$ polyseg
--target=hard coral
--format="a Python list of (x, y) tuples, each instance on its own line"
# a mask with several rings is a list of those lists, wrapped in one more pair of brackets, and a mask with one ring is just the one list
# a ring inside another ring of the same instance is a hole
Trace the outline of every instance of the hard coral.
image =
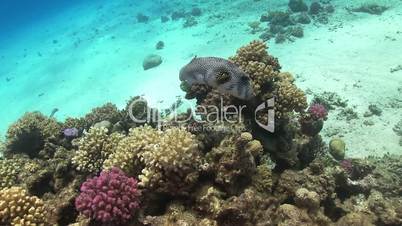
[(89, 179), (83, 183), (80, 190), (81, 192), (74, 202), (77, 210), (86, 216), (105, 225), (114, 225), (127, 222), (135, 215), (135, 210), (139, 208), (139, 199), (140, 193), (137, 188), (137, 181), (133, 178), (127, 177), (119, 168), (113, 168), (109, 171), (102, 171), (100, 176)]
[(87, 134), (78, 141), (78, 146), (79, 148), (72, 159), (73, 164), (77, 165), (77, 170), (91, 173), (96, 172), (101, 169), (103, 163), (108, 157), (112, 152), (119, 142), (124, 136), (118, 133), (114, 133), (109, 136), (107, 128), (102, 127), (98, 128), (91, 128)]
[(9, 225), (13, 226), (28, 225), (42, 226), (47, 225), (46, 221), (44, 205), (43, 201), (35, 196), (29, 196), (25, 190), (20, 187), (12, 187), (0, 190), (0, 221), (1, 225)]
[(21, 167), (23, 166), (23, 162), (16, 160), (18, 159), (3, 159), (5, 160), (0, 160), (0, 189), (10, 187), (16, 184), (18, 177), (19, 172), (21, 171)]
[(103, 165), (103, 169), (109, 169), (113, 167), (118, 167), (126, 173), (132, 175), (140, 173), (140, 169), (137, 167), (141, 166), (140, 153), (143, 152), (145, 147), (152, 144), (156, 144), (160, 138), (162, 132), (156, 130), (149, 126), (142, 126), (131, 129), (127, 137), (123, 138), (114, 149), (114, 150), (108, 157), (105, 161)]
[(317, 104), (313, 104), (309, 107), (308, 111), (313, 118), (317, 120), (322, 119), (322, 120), (326, 120), (328, 113), (327, 109), (324, 106), (324, 105), (316, 103)]
[(162, 132), (160, 138), (155, 143), (151, 143), (145, 147), (144, 152), (139, 153), (141, 160), (145, 166), (142, 173), (139, 177), (141, 181), (140, 184), (146, 188), (152, 190), (173, 195), (182, 194), (186, 195), (198, 179), (198, 172), (200, 169), (200, 155), (194, 135), (180, 128), (172, 128)]
[(307, 109), (307, 99), (304, 92), (300, 89), (294, 84), (294, 79), (289, 77), (291, 75), (286, 73), (285, 77), (283, 77), (280, 81), (276, 83), (276, 87), (274, 91), (275, 103), (276, 101), (275, 108), (275, 116), (279, 118), (287, 117), (289, 113), (294, 111), (299, 112), (303, 112), (306, 107)]
[(120, 120), (121, 116), (121, 114), (116, 105), (115, 105), (111, 103), (107, 103), (99, 107), (93, 108), (90, 113), (86, 114), (84, 118), (86, 125), (87, 129), (88, 128), (92, 126), (96, 123), (103, 121), (108, 121), (113, 124)]
[(206, 160), (208, 164), (208, 170), (216, 174), (215, 182), (225, 187), (228, 192), (234, 194), (246, 184), (247, 184), (251, 181), (250, 175), (255, 173), (256, 167), (255, 159), (262, 153), (263, 148), (260, 142), (253, 139), (251, 133), (243, 133), (239, 136), (230, 136), (223, 140), (219, 146), (206, 154)]
[(39, 112), (28, 112), (23, 115), (19, 120), (10, 126), (7, 132), (6, 139), (7, 147), (5, 155), (17, 153), (24, 153), (32, 157), (36, 157), (38, 153), (43, 147), (44, 143), (51, 138), (58, 136), (61, 128), (60, 124), (53, 118), (48, 117)]

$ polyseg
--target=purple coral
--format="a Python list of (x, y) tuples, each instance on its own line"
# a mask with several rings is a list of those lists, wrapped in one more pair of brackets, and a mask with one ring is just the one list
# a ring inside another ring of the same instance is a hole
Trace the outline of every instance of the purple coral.
[(67, 138), (74, 138), (78, 137), (79, 133), (78, 129), (76, 128), (67, 128), (62, 131), (64, 136)]
[(313, 119), (318, 120), (323, 119), (321, 120), (326, 120), (327, 118), (328, 112), (326, 108), (321, 104), (316, 103), (314, 104), (313, 104), (309, 107), (308, 111), (312, 117)]
[(134, 216), (135, 210), (139, 208), (139, 199), (140, 193), (137, 187), (137, 180), (126, 176), (120, 169), (114, 167), (108, 171), (101, 171), (100, 176), (89, 179), (81, 185), (80, 191), (81, 191), (80, 195), (76, 198), (75, 203), (76, 208), (79, 212), (88, 217), (105, 225), (118, 225), (126, 222)]

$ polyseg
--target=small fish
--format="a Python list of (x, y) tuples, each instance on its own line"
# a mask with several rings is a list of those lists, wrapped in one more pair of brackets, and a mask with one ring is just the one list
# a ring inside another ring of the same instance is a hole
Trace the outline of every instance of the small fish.
[(229, 94), (237, 98), (244, 100), (251, 100), (254, 96), (249, 76), (245, 73), (235, 64), (223, 58), (211, 57), (194, 57), (191, 61), (180, 70), (180, 74), (179, 76), (181, 81), (186, 83), (190, 86), (194, 84), (202, 84), (207, 85), (218, 90), (219, 92)]
[(54, 108), (51, 113), (49, 117), (52, 118), (50, 117), (54, 117), (55, 113), (57, 113), (59, 109), (58, 108)]

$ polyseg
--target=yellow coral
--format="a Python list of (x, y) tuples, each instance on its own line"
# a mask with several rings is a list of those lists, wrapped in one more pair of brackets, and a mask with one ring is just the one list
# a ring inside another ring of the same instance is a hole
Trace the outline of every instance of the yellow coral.
[(276, 88), (274, 92), (275, 100), (275, 113), (276, 117), (281, 118), (287, 116), (287, 114), (294, 111), (298, 112), (302, 112), (306, 109), (308, 105), (306, 96), (304, 92), (295, 85), (291, 79), (288, 77), (282, 80), (276, 84)]
[(75, 154), (72, 159), (73, 164), (77, 165), (77, 170), (81, 171), (90, 172), (96, 172), (101, 169), (103, 163), (109, 156), (118, 144), (124, 137), (124, 135), (118, 133), (114, 133), (109, 136), (107, 128), (102, 127), (98, 128), (91, 128), (85, 136), (79, 140), (78, 144), (79, 148)]
[(0, 222), (2, 225), (21, 226), (41, 226), (46, 224), (45, 210), (43, 201), (35, 196), (29, 196), (25, 190), (19, 187), (13, 187), (0, 190)]
[(178, 193), (183, 192), (197, 180), (198, 176), (198, 171), (200, 163), (200, 157), (198, 152), (197, 145), (194, 135), (180, 128), (172, 128), (163, 132), (163, 133), (157, 143), (151, 143), (145, 147), (145, 151), (140, 153), (141, 161), (146, 165), (142, 172), (143, 174), (139, 176), (141, 185), (145, 187), (156, 189), (162, 192)]
[(134, 167), (139, 165), (139, 152), (143, 150), (144, 147), (148, 145), (157, 143), (161, 135), (160, 131), (156, 130), (149, 126), (140, 126), (142, 127), (137, 127), (130, 130), (129, 135), (120, 141), (114, 150), (110, 155), (105, 161), (103, 165), (103, 169), (109, 169), (115, 166), (118, 167), (127, 173), (131, 174), (135, 171)]
[(17, 177), (20, 171), (23, 164), (19, 161), (15, 159), (6, 159), (4, 160), (0, 160), (0, 189), (9, 187), (14, 186), (17, 180)]

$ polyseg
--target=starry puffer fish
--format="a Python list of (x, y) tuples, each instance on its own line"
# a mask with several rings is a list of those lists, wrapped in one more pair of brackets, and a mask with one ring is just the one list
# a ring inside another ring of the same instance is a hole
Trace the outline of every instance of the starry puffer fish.
[(190, 86), (194, 84), (203, 84), (209, 86), (218, 90), (219, 92), (228, 94), (243, 100), (251, 100), (254, 96), (250, 80), (247, 74), (240, 69), (237, 65), (225, 59), (216, 57), (194, 57), (191, 61), (180, 70), (180, 80)]

